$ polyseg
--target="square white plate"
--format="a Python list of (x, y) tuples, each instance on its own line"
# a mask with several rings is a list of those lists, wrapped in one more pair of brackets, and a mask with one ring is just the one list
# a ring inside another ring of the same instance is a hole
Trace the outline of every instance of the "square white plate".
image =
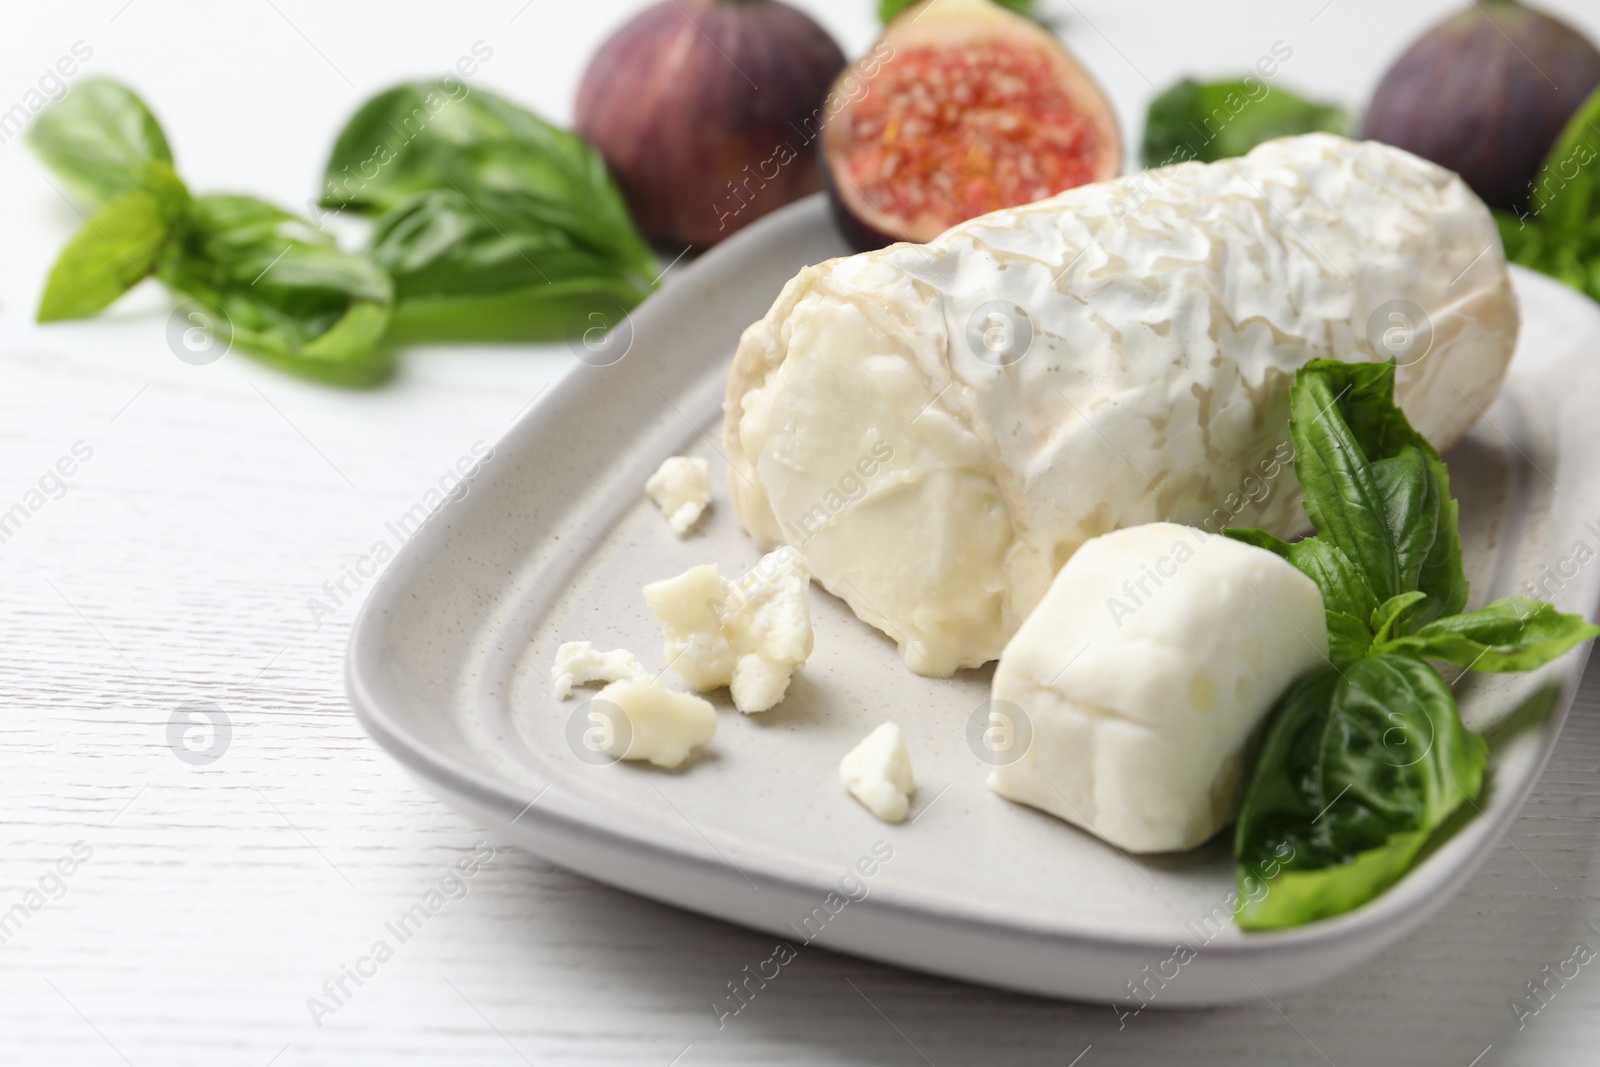
[[(356, 624), (347, 666), (351, 702), (368, 731), (439, 795), (538, 854), (608, 884), (773, 934), (797, 949), (805, 942), (946, 975), (1040, 994), (1131, 1002), (1136, 980), (1162, 1005), (1219, 1003), (1318, 982), (1360, 961), (1418, 926), (1464, 884), (1512, 820), (1547, 760), (1581, 673), (1587, 648), (1531, 675), (1466, 675), (1455, 684), (1467, 723), (1491, 738), (1491, 771), (1484, 795), (1441, 846), (1395, 888), (1355, 913), (1297, 929), (1245, 936), (1227, 921), (1234, 880), (1226, 833), (1191, 854), (1132, 859), (1070, 826), (991, 794), (964, 737), (968, 716), (987, 699), (988, 668), (944, 681), (911, 675), (888, 641), (814, 586), (815, 651), (782, 705), (765, 715), (740, 716), (721, 693), (719, 732), (703, 756), (674, 774), (632, 764), (591, 765), (569, 741), (569, 725), (586, 726), (582, 689), (567, 703), (554, 700), (547, 677), (557, 644), (574, 639), (633, 650), (652, 669), (662, 666), (660, 636), (638, 590), (641, 584), (711, 561), (733, 576), (759, 557), (731, 514), (719, 444), (723, 378), (739, 336), (801, 266), (848, 253), (816, 196), (768, 217), (697, 261), (631, 316), (628, 355), (610, 366), (579, 365), (526, 412), (457, 495), (420, 528), (377, 582)], [(1555, 281), (1518, 270), (1525, 325), (1509, 383), (1488, 415), (1449, 456), (1476, 607), (1558, 567), (1552, 598), (1565, 610), (1588, 613), (1600, 592), (1600, 565), (1576, 563), (1574, 545), (1600, 549), (1600, 307)], [(919, 784), (911, 823), (886, 827), (846, 795), (836, 780), (838, 759), (870, 729), (890, 717), (906, 728)], [(662, 458), (686, 452), (711, 458), (717, 498), (695, 537), (678, 540), (641, 489)], [(1194, 958), (1171, 963), (1181, 942)]]

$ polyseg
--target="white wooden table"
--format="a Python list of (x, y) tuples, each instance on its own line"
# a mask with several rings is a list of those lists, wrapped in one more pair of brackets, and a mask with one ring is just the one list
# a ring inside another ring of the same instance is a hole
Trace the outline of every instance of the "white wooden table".
[[(307, 604), (341, 579), (475, 441), (489, 442), (571, 359), (563, 347), (410, 350), (396, 383), (376, 393), (340, 392), (292, 380), (237, 355), (201, 368), (175, 360), (163, 340), (170, 302), (152, 287), (95, 323), (39, 328), (30, 319), (47, 266), (77, 221), (18, 138), (0, 145), (0, 513), (24, 505), (0, 554), (0, 1064), (152, 1065), (629, 1063), (1144, 1064), (1167, 1058), (1193, 1063), (1593, 1064), (1600, 1039), (1600, 965), (1585, 967), (1519, 1030), (1511, 1004), (1580, 943), (1600, 947), (1600, 673), (1592, 672), (1558, 752), (1530, 804), (1473, 884), (1416, 936), (1330, 986), (1230, 1010), (1144, 1013), (1120, 1031), (1112, 1008), (1054, 1003), (964, 986), (824, 953), (808, 954), (721, 1031), (710, 1006), (731, 976), (769, 954), (768, 938), (628, 897), (502, 845), (421, 790), (351, 719), (340, 675), (353, 599), (319, 619)], [(480, 39), (495, 49), (479, 80), (564, 121), (585, 57), (635, 0), (471, 0), (454, 3), (84, 1), (10, 8), (0, 40), (0, 111), (81, 40), (94, 50), (82, 73), (121, 76), (143, 91), (164, 121), (184, 174), (199, 189), (238, 188), (300, 206), (312, 194), (331, 136), (358, 101), (391, 81), (441, 71)], [(1359, 104), (1401, 43), (1450, 4), (1387, 0), (1278, 0), (1204, 5), (1046, 0), (1136, 133), (1149, 95), (1181, 73), (1241, 70), (1281, 39), (1295, 49), (1282, 81)], [(207, 735), (219, 758), (202, 765), (175, 755), (170, 723), (196, 706), (221, 712), (231, 736)], [(814, 0), (811, 7), (853, 52), (873, 39), (872, 0)], [(384, 925), (440, 885), (451, 899), (403, 945)], [(1600, 37), (1600, 10), (1589, 0), (1556, 5)], [(474, 849), (492, 857), (470, 880), (442, 881)], [(381, 938), (394, 955), (348, 974)], [(78, 447), (70, 478), (46, 476)]]

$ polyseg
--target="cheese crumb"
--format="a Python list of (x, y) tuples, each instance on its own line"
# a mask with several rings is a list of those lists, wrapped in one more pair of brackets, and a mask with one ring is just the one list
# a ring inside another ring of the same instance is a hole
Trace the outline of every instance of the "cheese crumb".
[(651, 677), (650, 672), (639, 663), (632, 653), (622, 649), (601, 653), (588, 641), (565, 642), (557, 649), (553, 669), (553, 690), (558, 701), (570, 698), (574, 686), (597, 682), (607, 683), (627, 679), (646, 679)]
[(686, 536), (704, 512), (711, 499), (710, 472), (708, 460), (701, 458), (674, 456), (665, 460), (646, 483), (646, 492), (667, 517), (670, 526), (680, 536)]
[(877, 727), (843, 758), (839, 767), (841, 781), (850, 793), (876, 816), (886, 822), (897, 823), (903, 821), (908, 813), (911, 794), (916, 791), (909, 753), (902, 730), (891, 720)]
[(801, 554), (786, 545), (765, 556), (736, 581), (723, 580), (713, 563), (695, 567), (677, 577), (648, 584), (642, 589), (648, 605), (657, 618), (665, 638), (664, 655), (666, 663), (698, 691), (729, 686), (735, 706), (745, 714), (768, 710), (784, 698), (793, 672), (807, 660), (814, 643), (809, 611), (809, 570)]
[(657, 766), (670, 769), (681, 765), (694, 748), (711, 740), (717, 729), (716, 713), (712, 705), (700, 697), (670, 690), (649, 679), (629, 679), (613, 682), (602, 689), (593, 700), (596, 704), (609, 703), (621, 712), (610, 724), (604, 747), (609, 754), (625, 760), (645, 760)]

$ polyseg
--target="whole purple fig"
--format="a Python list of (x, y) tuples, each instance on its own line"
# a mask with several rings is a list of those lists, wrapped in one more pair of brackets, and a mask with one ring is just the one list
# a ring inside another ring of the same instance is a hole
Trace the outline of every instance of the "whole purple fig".
[(1563, 127), (1600, 81), (1600, 51), (1578, 31), (1563, 22), (1511, 0), (1480, 0), (1471, 7), (1439, 24), (1415, 42), (1395, 63), (1378, 86), (1365, 121), (1363, 136), (1403, 148), (1456, 172), (1491, 206), (1512, 209), (1527, 203), (1535, 176)]
[(617, 179), (642, 230), (660, 241), (704, 249), (763, 215), (820, 188), (817, 144), (826, 94), (846, 59), (829, 34), (807, 15), (776, 0), (666, 0), (641, 12), (602, 45), (583, 76), (576, 102), (576, 129), (599, 149)]

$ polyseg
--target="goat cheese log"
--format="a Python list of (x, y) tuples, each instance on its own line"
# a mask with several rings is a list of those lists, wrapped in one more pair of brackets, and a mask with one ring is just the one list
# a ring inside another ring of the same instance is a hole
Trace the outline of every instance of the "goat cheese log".
[(744, 332), (727, 385), (724, 433), (735, 513), (764, 551), (785, 542), (802, 549), (817, 580), (895, 642), (914, 672), (941, 675), (995, 659), (1069, 557), (1087, 540), (1112, 530), (1162, 520), (1204, 527), (1257, 526), (1290, 537), (1303, 525), (1287, 427), (1288, 390), (1296, 370), (1314, 357), (1366, 362), (1399, 353), (1398, 398), (1410, 421), (1442, 451), (1462, 435), (1495, 397), (1514, 348), (1519, 316), (1498, 232), (1487, 208), (1456, 175), (1393, 147), (1316, 134), (1265, 143), (1244, 158), (1178, 166), (1088, 186), (961, 224), (926, 245), (903, 244), (806, 268), (785, 287), (767, 316)]

